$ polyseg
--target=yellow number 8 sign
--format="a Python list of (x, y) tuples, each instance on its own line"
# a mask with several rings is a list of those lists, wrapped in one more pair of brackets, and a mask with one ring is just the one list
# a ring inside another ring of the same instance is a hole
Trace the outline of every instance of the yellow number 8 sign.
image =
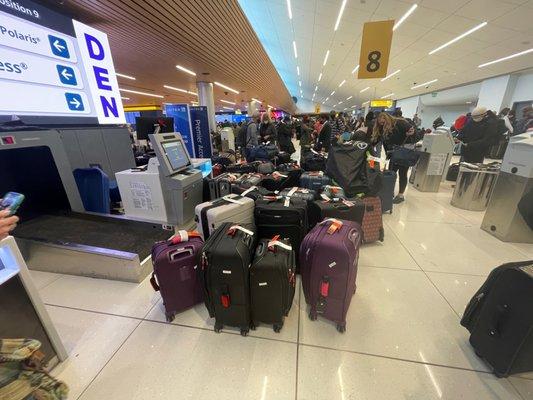
[(369, 22), (364, 24), (362, 41), (359, 62), (358, 79), (364, 79), (381, 78), (386, 76), (387, 72), (393, 33), (394, 20), (389, 20), (385, 21)]

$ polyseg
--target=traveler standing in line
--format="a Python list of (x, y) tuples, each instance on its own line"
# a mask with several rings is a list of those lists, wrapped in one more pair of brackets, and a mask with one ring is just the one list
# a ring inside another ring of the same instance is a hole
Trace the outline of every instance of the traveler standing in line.
[(270, 143), (276, 144), (277, 138), (277, 131), (275, 126), (272, 122), (267, 111), (262, 116), (259, 131), (260, 139), (261, 143), (272, 142)]
[(311, 125), (309, 118), (306, 114), (302, 120), (301, 126), (300, 143), (300, 147), (308, 146), (311, 145), (313, 139), (312, 137), (312, 133), (313, 131), (310, 125)]
[(246, 142), (245, 147), (252, 146), (256, 146), (259, 144), (258, 141), (259, 131), (260, 113), (257, 111), (253, 112), (251, 121), (247, 127), (246, 138)]
[(344, 117), (340, 112), (337, 116), (335, 111), (331, 111), (330, 115), (331, 125), (331, 144), (336, 144), (340, 142), (340, 138), (347, 130), (346, 123)]
[(290, 116), (285, 116), (278, 126), (277, 134), (279, 147), (281, 151), (291, 154), (295, 152), (294, 144), (293, 146), (292, 142), (292, 129), (290, 125)]
[[(389, 154), (393, 149), (394, 145), (402, 146), (407, 143), (411, 143), (415, 139), (414, 136), (415, 131), (413, 126), (407, 121), (402, 118), (395, 118), (384, 112), (381, 112), (376, 119), (372, 130), (371, 145), (377, 147), (381, 142)], [(390, 170), (396, 171), (399, 177), (399, 193), (393, 200), (394, 205), (405, 201), (404, 194), (408, 180), (407, 175), (410, 167), (393, 164), (388, 166)]]
[(494, 142), (498, 134), (498, 120), (493, 113), (488, 111), (485, 107), (476, 107), (471, 114), (471, 119), (466, 123), (458, 137), (462, 144), (462, 151), (463, 161), (470, 163), (483, 163), (484, 158), (490, 147)]
[(508, 138), (508, 136), (512, 136), (514, 131), (511, 119), (513, 115), (512, 110), (509, 109), (511, 108), (506, 107), (500, 111), (499, 118), (503, 120), (505, 124), (507, 131), (505, 134)]
[(332, 129), (331, 122), (328, 114), (324, 114), (321, 116), (323, 123), (320, 130), (318, 133), (318, 144), (321, 150), (328, 151), (331, 144), (331, 137)]

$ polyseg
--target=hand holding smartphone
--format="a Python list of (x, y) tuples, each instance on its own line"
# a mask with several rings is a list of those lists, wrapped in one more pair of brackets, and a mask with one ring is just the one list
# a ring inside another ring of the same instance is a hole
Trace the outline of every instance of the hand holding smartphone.
[(8, 192), (0, 201), (0, 240), (4, 239), (16, 226), (19, 219), (18, 217), (14, 215), (23, 201), (24, 199), (24, 195), (18, 193), (12, 192)]

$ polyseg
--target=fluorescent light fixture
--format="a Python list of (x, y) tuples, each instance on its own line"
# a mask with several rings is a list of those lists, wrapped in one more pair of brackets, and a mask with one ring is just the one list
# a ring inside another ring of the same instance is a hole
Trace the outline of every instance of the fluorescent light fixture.
[(126, 89), (119, 88), (120, 91), (123, 92), (137, 94), (142, 95), (159, 98), (164, 98), (164, 96), (155, 94), (138, 91)]
[(327, 62), (330, 52), (330, 50), (328, 49), (325, 55), (323, 63), (323, 66), (325, 66)]
[(221, 99), (220, 101), (225, 103), (234, 105), (237, 103), (233, 102), (227, 100)]
[(126, 100), (130, 100), (130, 98), (128, 97), (122, 97), (121, 95), (121, 99)]
[(319, 75), (318, 79), (318, 83), (321, 79), (322, 77), (322, 71)]
[(490, 65), (520, 56), (533, 52), (533, 48), (530, 48), (530, 49), (517, 53), (511, 55), (495, 60), (479, 65), (478, 68), (482, 68), (486, 66)]
[(167, 85), (163, 85), (163, 87), (168, 89), (177, 91), (185, 93), (188, 93), (188, 91), (184, 89), (179, 88)]
[(429, 85), (433, 83), (438, 81), (438, 79), (434, 79), (427, 82), (411, 87), (411, 91), (412, 90)]
[(297, 75), (300, 76), (300, 71), (299, 66), (295, 67), (297, 68)]
[(467, 101), (466, 104), (472, 104), (472, 101)]
[(301, 88), (302, 84), (301, 81), (299, 81), (299, 85)]
[(326, 102), (329, 100), (329, 97), (328, 97), (323, 101)]
[(339, 87), (343, 86), (346, 81), (347, 80), (343, 80), (338, 86)]
[(458, 36), (446, 43), (434, 49), (427, 54), (431, 55), (454, 43), (480, 29), (487, 25), (487, 21), (482, 23), (469, 30)]
[(341, 102), (340, 100), (337, 105), (343, 104), (342, 100)]
[(343, 0), (339, 12), (335, 25), (334, 30), (335, 31), (337, 30), (345, 8), (347, 1), (348, 0)]
[(126, 79), (132, 80), (136, 80), (136, 78), (132, 76), (127, 75), (119, 73), (116, 72), (115, 75)]
[(220, 87), (232, 92), (236, 94), (240, 94), (239, 93), (238, 91), (223, 84), (215, 81), (214, 84)]
[(184, 67), (179, 65), (176, 65), (176, 68), (184, 72), (193, 76), (196, 76), (196, 74), (195, 72)]
[(252, 100), (257, 102), (262, 103), (261, 101), (257, 99), (252, 97)]
[(314, 91), (316, 92), (318, 90), (318, 86), (316, 84)]
[(227, 107), (225, 106), (221, 108), (229, 110), (233, 110), (235, 109), (231, 107)]
[(394, 96), (394, 93), (390, 93), (390, 94), (380, 97), (380, 99), (384, 99)]
[(292, 11), (291, 4), (290, 0), (287, 0), (287, 7), (289, 19), (292, 20)]
[(360, 93), (362, 93), (368, 90), (369, 89), (371, 88), (369, 87), (367, 87), (365, 88), (361, 90), (360, 89)]
[(193, 95), (198, 96), (198, 93), (189, 91), (187, 91), (188, 94), (192, 94)]
[(371, 101), (367, 101), (361, 104), (364, 105), (362, 106), (369, 104), (370, 102)]
[(351, 106), (351, 108), (356, 108), (357, 106), (358, 105), (355, 105)]
[(347, 107), (343, 109), (343, 111), (347, 110)]
[(350, 100), (353, 96), (350, 96), (346, 98), (346, 100)]
[(334, 95), (335, 94), (335, 90), (331, 92), (330, 96)]
[(382, 82), (388, 79), (397, 74), (402, 70), (400, 69), (399, 69), (394, 72), (386, 76), (385, 78), (381, 79), (381, 83)]
[(267, 106), (269, 108), (273, 108), (273, 106), (269, 105), (268, 103)]
[(413, 4), (407, 12), (395, 23), (393, 27), (393, 31), (397, 29), (411, 14), (415, 11), (418, 6), (417, 4)]
[(355, 67), (352, 71), (351, 73), (353, 74), (359, 69), (359, 65), (355, 66)]
[(293, 47), (294, 57), (297, 58), (297, 50), (296, 43), (293, 39), (292, 45), (293, 43)]

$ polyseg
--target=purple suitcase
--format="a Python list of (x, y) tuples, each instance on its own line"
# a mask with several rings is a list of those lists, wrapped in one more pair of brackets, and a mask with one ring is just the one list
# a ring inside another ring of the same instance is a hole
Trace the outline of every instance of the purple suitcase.
[(362, 240), (362, 231), (360, 226), (357, 222), (333, 219), (326, 219), (311, 230), (304, 239), (300, 248), (300, 267), (304, 294), (306, 302), (311, 306), (309, 316), (310, 320), (316, 320), (318, 314), (336, 323), (338, 332), (346, 332), (346, 315), (353, 295), (356, 289), (356, 279), (360, 245)]
[(204, 243), (198, 232), (189, 232), (181, 231), (170, 240), (155, 243), (152, 249), (152, 261), (154, 270), (150, 281), (155, 291), (160, 291), (165, 308), (166, 319), (170, 323), (174, 318), (175, 314), (202, 302), (204, 298), (203, 286), (197, 272), (197, 268), (199, 264), (201, 251)]

